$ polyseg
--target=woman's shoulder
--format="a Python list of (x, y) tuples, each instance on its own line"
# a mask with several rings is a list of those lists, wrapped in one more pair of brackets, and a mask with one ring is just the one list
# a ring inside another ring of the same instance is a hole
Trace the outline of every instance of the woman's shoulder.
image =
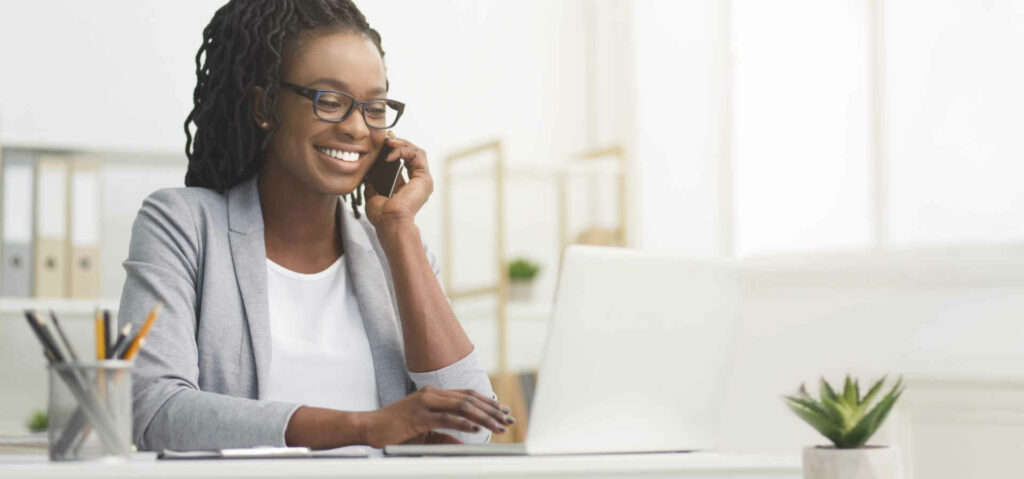
[(227, 215), (227, 195), (205, 187), (170, 187), (156, 190), (146, 197), (141, 206), (138, 218), (155, 220), (161, 223), (172, 223), (177, 225), (192, 224), (221, 224)]
[(169, 187), (159, 189), (151, 193), (143, 202), (143, 208), (150, 204), (155, 205), (167, 205), (179, 208), (186, 207), (190, 209), (225, 209), (227, 203), (226, 194), (217, 192), (211, 189), (203, 187)]
[(198, 207), (211, 208), (226, 207), (226, 194), (204, 187), (168, 187), (159, 189), (151, 193), (144, 202), (144, 204), (153, 202), (162, 203), (176, 203), (180, 206), (187, 205), (191, 207)]

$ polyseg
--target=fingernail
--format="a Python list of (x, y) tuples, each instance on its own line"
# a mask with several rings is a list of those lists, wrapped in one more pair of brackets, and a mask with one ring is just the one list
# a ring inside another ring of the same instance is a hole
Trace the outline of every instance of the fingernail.
[(505, 419), (509, 424), (513, 424), (515, 423), (515, 419), (509, 416), (508, 415)]
[(510, 412), (510, 408), (507, 406), (502, 406), (502, 412), (506, 414), (507, 414)]
[(506, 427), (500, 426), (498, 428), (498, 431), (503, 433), (507, 431)]
[(480, 426), (476, 425), (473, 428), (474, 432), (479, 432), (481, 430)]

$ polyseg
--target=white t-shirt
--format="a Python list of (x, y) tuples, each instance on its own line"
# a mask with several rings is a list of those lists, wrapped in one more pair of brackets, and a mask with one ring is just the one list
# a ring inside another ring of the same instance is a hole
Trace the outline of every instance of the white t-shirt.
[(343, 255), (324, 271), (312, 274), (302, 274), (287, 269), (267, 259), (267, 279), (272, 343), (270, 373), (265, 399), (349, 411), (365, 411), (380, 408), (371, 350), (352, 285), (348, 280)]

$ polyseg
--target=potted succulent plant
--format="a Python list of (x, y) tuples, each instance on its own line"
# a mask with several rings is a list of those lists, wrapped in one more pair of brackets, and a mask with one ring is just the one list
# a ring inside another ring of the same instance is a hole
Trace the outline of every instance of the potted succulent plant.
[(533, 281), (539, 271), (539, 265), (525, 258), (520, 257), (515, 259), (509, 263), (508, 272), (510, 283), (509, 299), (513, 301), (529, 301), (532, 295)]
[(30, 432), (35, 433), (43, 432), (47, 431), (48, 425), (48, 416), (46, 412), (39, 410), (34, 410), (26, 424), (26, 425)]
[(884, 377), (875, 382), (862, 397), (858, 381), (846, 376), (843, 391), (837, 393), (823, 377), (820, 382), (819, 399), (812, 398), (802, 384), (797, 395), (784, 397), (788, 407), (802, 419), (832, 442), (833, 446), (810, 446), (803, 450), (803, 475), (805, 479), (898, 479), (902, 477), (902, 466), (899, 451), (895, 447), (865, 445), (870, 438), (884, 421), (903, 391), (902, 379), (898, 380), (886, 394), (878, 399), (885, 381)]

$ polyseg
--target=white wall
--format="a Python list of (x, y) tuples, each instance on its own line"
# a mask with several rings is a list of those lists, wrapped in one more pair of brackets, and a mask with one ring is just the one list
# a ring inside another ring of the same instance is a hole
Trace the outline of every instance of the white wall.
[(113, 148), (184, 154), (184, 120), (190, 108), (195, 76), (194, 57), (202, 38), (202, 30), (220, 2), (192, 0), (185, 2), (145, 2), (126, 0), (78, 1), (68, 0), (8, 1), (0, 2), (0, 120), (0, 142), (11, 142), (108, 150)]

